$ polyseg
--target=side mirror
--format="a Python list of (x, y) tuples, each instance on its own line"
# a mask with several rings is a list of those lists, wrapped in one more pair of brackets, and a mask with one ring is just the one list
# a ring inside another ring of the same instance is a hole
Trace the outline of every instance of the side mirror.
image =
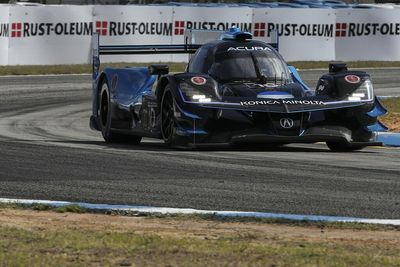
[(169, 66), (167, 65), (158, 64), (156, 65), (150, 65), (148, 68), (150, 74), (153, 75), (164, 75), (169, 73)]
[(329, 66), (329, 72), (332, 73), (336, 73), (344, 71), (348, 71), (347, 64), (343, 62), (337, 62), (335, 63), (330, 63)]

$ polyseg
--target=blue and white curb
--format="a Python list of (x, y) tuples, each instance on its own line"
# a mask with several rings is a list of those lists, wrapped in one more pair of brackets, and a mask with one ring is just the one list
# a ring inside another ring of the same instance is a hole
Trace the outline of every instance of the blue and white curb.
[(376, 132), (375, 135), (375, 140), (378, 142), (382, 142), (384, 146), (387, 146), (400, 147), (400, 133), (386, 132)]
[(74, 205), (90, 210), (115, 211), (122, 211), (141, 214), (186, 214), (211, 215), (225, 217), (257, 218), (274, 219), (283, 219), (297, 221), (307, 221), (330, 222), (346, 222), (371, 224), (392, 225), (400, 226), (400, 219), (373, 219), (349, 217), (323, 216), (313, 215), (288, 214), (276, 213), (255, 212), (233, 211), (223, 211), (203, 210), (179, 208), (158, 207), (144, 206), (117, 205), (99, 204), (95, 204), (75, 202), (40, 200), (14, 199), (4, 198), (0, 198), (0, 203), (9, 204), (21, 204), (26, 205), (39, 204), (43, 204), (55, 207), (60, 207)]

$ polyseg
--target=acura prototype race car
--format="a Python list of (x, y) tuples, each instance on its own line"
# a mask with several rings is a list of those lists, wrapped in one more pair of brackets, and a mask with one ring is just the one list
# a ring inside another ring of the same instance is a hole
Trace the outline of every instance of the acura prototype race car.
[[(163, 139), (165, 143), (173, 147), (196, 147), (206, 144), (275, 144), (325, 142), (332, 151), (349, 151), (361, 149), (367, 146), (382, 144), (374, 141), (374, 132), (386, 128), (376, 119), (387, 112), (374, 95), (373, 86), (369, 75), (361, 71), (349, 71), (344, 63), (330, 64), (329, 71), (320, 78), (315, 90), (310, 90), (302, 80), (294, 67), (288, 66), (278, 51), (277, 43), (268, 43), (253, 39), (250, 33), (234, 28), (227, 32), (211, 32), (206, 36), (213, 36), (214, 41), (196, 42), (195, 36), (208, 31), (187, 31), (185, 45), (147, 45), (115, 46), (99, 45), (99, 36), (95, 35), (93, 41), (93, 107), (90, 122), (91, 128), (100, 131), (106, 142), (122, 142), (139, 143), (143, 137)], [(192, 54), (185, 72), (181, 73), (169, 73), (168, 65), (153, 65), (146, 67), (106, 68), (100, 73), (100, 55), (133, 54), (154, 54), (176, 54), (183, 53)]]

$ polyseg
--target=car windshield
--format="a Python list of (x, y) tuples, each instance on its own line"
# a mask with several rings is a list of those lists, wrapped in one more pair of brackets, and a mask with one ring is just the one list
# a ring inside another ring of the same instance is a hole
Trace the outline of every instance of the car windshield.
[(285, 62), (275, 53), (272, 51), (231, 51), (215, 54), (215, 61), (210, 70), (210, 74), (218, 80), (221, 81), (240, 81), (247, 80), (265, 82), (280, 82), (287, 83), (291, 81)]

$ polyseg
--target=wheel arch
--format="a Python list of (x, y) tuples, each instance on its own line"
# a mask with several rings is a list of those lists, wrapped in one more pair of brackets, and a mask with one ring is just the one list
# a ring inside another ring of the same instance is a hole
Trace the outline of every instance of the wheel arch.
[(108, 86), (108, 79), (106, 73), (103, 72), (100, 76), (98, 81), (97, 88), (97, 94), (98, 96), (101, 92), (103, 83), (106, 82)]
[(161, 77), (157, 84), (156, 91), (157, 102), (160, 107), (161, 105), (161, 101), (165, 90), (168, 85), (171, 85), (171, 88), (170, 88), (174, 97), (177, 97), (176, 91), (178, 82), (174, 76), (165, 76)]
[(161, 102), (164, 92), (166, 88), (169, 83), (169, 77), (163, 76), (165, 77), (161, 77), (157, 84), (156, 91), (157, 102), (159, 106), (161, 106)]
[(107, 77), (106, 73), (102, 72), (97, 79), (94, 87), (93, 88), (93, 115), (97, 117), (99, 115), (98, 113), (100, 102), (100, 95), (103, 82), (106, 81), (107, 83)]

